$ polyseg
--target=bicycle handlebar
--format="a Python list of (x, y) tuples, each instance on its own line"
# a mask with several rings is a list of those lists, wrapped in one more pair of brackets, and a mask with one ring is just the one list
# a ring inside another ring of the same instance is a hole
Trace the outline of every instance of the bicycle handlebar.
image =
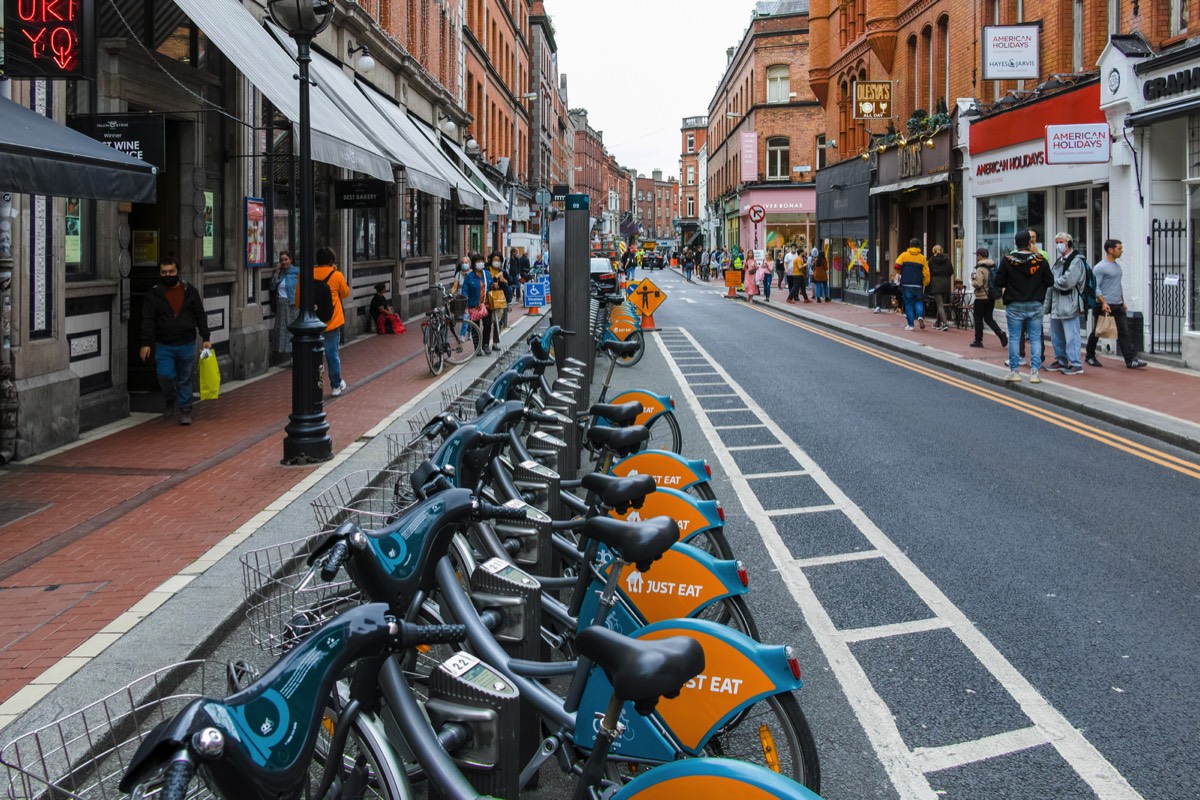
[(420, 646), (442, 644), (456, 644), (465, 640), (466, 634), (466, 629), (465, 625), (455, 624), (420, 625), (397, 620), (398, 629), (397, 642), (400, 649), (404, 650)]
[(176, 755), (166, 770), (162, 795), (163, 800), (185, 800), (190, 782), (195, 772), (196, 767), (186, 748)]
[(476, 499), (473, 517), (478, 521), (496, 520), (527, 520), (525, 505), (495, 505), (482, 500)]
[(507, 432), (501, 433), (495, 433), (477, 432), (475, 440), (471, 445), (472, 449), (480, 449), (501, 444), (505, 444), (509, 442), (509, 436)]
[(322, 567), (320, 574), (323, 581), (327, 582), (331, 581), (336, 577), (349, 553), (349, 547), (348, 542), (344, 539), (339, 539), (333, 546), (329, 555)]

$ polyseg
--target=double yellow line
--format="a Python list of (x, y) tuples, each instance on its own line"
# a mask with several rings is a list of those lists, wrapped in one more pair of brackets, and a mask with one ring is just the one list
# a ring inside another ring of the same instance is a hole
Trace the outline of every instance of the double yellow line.
[(858, 342), (780, 313), (756, 306), (760, 313), (876, 358), (1012, 409), (1079, 435), (1192, 478), (1200, 480), (1200, 465), (1184, 460), (1116, 434), (1108, 432), (1072, 419), (1066, 419), (1017, 398), (1011, 394), (976, 385), (965, 380), (943, 374), (923, 365)]

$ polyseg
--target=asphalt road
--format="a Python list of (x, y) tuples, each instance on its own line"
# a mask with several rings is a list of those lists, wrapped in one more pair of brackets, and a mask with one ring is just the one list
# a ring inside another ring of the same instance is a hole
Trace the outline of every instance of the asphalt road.
[[(1200, 769), (1194, 759), (1200, 700), (1189, 688), (1200, 652), (1200, 588), (1194, 546), (1200, 511), (1196, 479), (1154, 461), (1154, 451), (1196, 462), (1181, 451), (896, 356), (780, 320), (743, 302), (723, 300), (716, 284), (687, 286), (675, 273), (650, 275), (670, 296), (656, 318), (660, 348), (638, 372), (662, 381), (659, 357), (679, 383), (680, 408), (696, 402), (707, 412), (684, 422), (685, 453), (719, 463), (718, 495), (727, 507), (730, 538), (755, 575), (750, 601), (768, 641), (797, 642), (804, 653), (806, 685), (800, 697), (819, 741), (826, 798), (933, 796), (965, 798), (1110, 797), (1194, 798), (1200, 795)], [(1152, 449), (1144, 458), (1113, 446), (1121, 437)]]

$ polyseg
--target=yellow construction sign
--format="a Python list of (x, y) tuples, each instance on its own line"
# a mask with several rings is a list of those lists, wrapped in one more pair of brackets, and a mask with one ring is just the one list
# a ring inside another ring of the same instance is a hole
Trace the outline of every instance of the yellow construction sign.
[(652, 315), (666, 299), (667, 295), (648, 278), (643, 278), (629, 296), (629, 298), (637, 312), (644, 317)]

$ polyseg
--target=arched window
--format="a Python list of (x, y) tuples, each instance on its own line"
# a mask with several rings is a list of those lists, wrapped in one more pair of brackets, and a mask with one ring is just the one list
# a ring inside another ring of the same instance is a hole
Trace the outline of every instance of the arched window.
[[(937, 66), (937, 77), (935, 83), (940, 91), (940, 98), (949, 109), (950, 92), (950, 77), (949, 64), (950, 60), (949, 21), (947, 16), (942, 16), (937, 21), (937, 54), (935, 59)], [(930, 113), (935, 109), (931, 108)]]
[(772, 137), (767, 139), (767, 160), (766, 164), (767, 180), (787, 180), (790, 176), (790, 155), (789, 140), (785, 137)]
[(935, 61), (933, 47), (933, 31), (931, 26), (926, 26), (922, 31), (922, 40), (921, 44), (922, 54), (922, 66), (926, 72), (924, 76), (928, 89), (927, 96), (928, 102), (922, 107), (931, 115), (935, 106)]
[(913, 108), (919, 108), (921, 104), (920, 99), (920, 65), (919, 58), (918, 41), (916, 35), (909, 36), (907, 45), (909, 66), (909, 77), (912, 82), (912, 92)]
[(774, 65), (768, 67), (766, 71), (766, 90), (767, 94), (766, 101), (770, 103), (784, 103), (788, 102), (790, 90), (789, 69), (787, 65)]

